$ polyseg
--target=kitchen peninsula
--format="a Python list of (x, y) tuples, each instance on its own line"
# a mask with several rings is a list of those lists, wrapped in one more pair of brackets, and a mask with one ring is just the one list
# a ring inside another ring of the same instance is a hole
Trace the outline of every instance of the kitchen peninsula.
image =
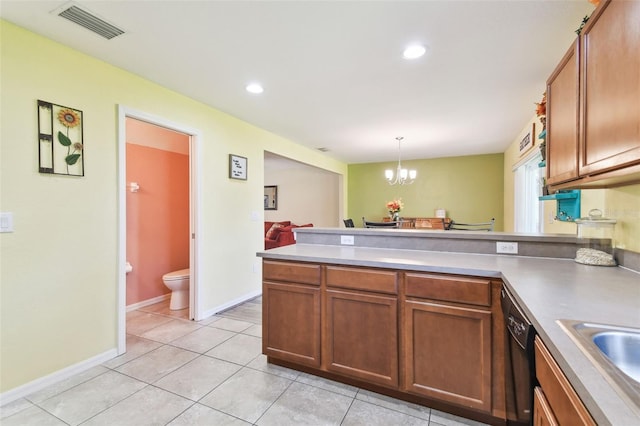
[[(263, 260), (263, 351), (272, 362), (342, 381), (407, 400), (493, 424), (503, 424), (508, 410), (505, 400), (504, 357), (504, 326), (499, 304), (499, 290), (503, 282), (512, 293), (596, 424), (639, 424), (639, 411), (617, 392), (556, 322), (561, 319), (595, 322), (640, 328), (640, 274), (624, 268), (588, 266), (573, 262), (577, 248), (607, 241), (588, 241), (569, 236), (436, 231), (318, 228), (307, 228), (297, 231), (297, 244), (258, 253)], [(518, 243), (518, 255), (495, 255), (497, 241)], [(420, 351), (419, 345), (433, 341), (442, 343), (438, 350)]]

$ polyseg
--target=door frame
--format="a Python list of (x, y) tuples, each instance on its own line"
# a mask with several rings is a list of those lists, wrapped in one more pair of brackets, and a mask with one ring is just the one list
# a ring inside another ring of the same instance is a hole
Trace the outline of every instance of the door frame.
[(190, 136), (189, 149), (190, 227), (190, 276), (189, 319), (201, 320), (202, 310), (200, 299), (199, 267), (201, 250), (199, 242), (201, 229), (200, 222), (202, 216), (201, 211), (201, 179), (200, 146), (202, 138), (199, 130), (141, 111), (122, 105), (118, 105), (118, 241), (117, 282), (118, 282), (117, 301), (118, 335), (118, 356), (126, 352), (126, 243), (127, 239), (126, 228), (126, 118), (131, 118), (173, 130)]

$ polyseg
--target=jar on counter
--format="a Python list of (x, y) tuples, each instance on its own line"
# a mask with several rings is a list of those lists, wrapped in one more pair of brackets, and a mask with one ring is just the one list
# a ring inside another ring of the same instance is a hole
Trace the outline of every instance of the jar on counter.
[(577, 229), (578, 238), (591, 239), (611, 239), (611, 247), (615, 247), (614, 240), (614, 230), (617, 220), (602, 217), (602, 212), (598, 209), (593, 209), (589, 211), (589, 216), (584, 218), (576, 219)]

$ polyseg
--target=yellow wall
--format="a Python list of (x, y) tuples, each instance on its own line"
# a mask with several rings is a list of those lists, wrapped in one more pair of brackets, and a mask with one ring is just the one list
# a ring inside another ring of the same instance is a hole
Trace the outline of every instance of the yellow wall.
[[(581, 191), (581, 217), (586, 217), (591, 209), (600, 209), (606, 217), (615, 219), (619, 222), (615, 225), (614, 239), (616, 247), (640, 253), (640, 184), (616, 188), (604, 189), (590, 189)], [(505, 232), (514, 232), (514, 178), (513, 167), (520, 158), (518, 151), (519, 143), (524, 133), (530, 129), (532, 123), (536, 123), (536, 134), (542, 129), (541, 124), (535, 114), (504, 153), (504, 208)], [(570, 234), (577, 235), (577, 225), (573, 223), (556, 221), (552, 219), (556, 213), (556, 201), (544, 201), (544, 233)], [(536, 148), (539, 141), (536, 136)]]
[[(7, 391), (115, 348), (117, 344), (117, 259), (118, 211), (117, 106), (122, 105), (201, 131), (202, 199), (201, 303), (205, 311), (260, 290), (261, 276), (252, 270), (257, 261), (255, 253), (263, 249), (263, 159), (265, 150), (346, 176), (346, 165), (317, 152), (277, 136), (136, 76), (6, 22), (0, 20), (1, 88), (0, 203), (2, 211), (14, 212), (14, 233), (0, 234), (1, 266), (0, 392)], [(38, 174), (37, 115), (36, 103), (38, 99), (76, 108), (84, 113), (85, 177), (74, 177)], [(228, 153), (248, 157), (248, 181), (228, 180)], [(251, 221), (251, 212), (259, 212), (261, 220)]]
[(386, 202), (401, 197), (405, 206), (400, 216), (413, 217), (434, 217), (435, 208), (445, 208), (449, 217), (460, 222), (483, 222), (496, 218), (495, 230), (503, 229), (503, 154), (491, 154), (489, 155), (466, 156), (406, 161), (402, 162), (403, 167), (417, 170), (418, 175), (416, 181), (410, 186), (390, 186), (384, 176), (385, 169), (396, 169), (397, 163), (383, 163), (353, 164), (349, 165), (349, 181), (348, 216), (353, 218), (357, 226), (361, 226), (363, 215), (369, 220), (379, 220), (388, 214), (385, 207)]

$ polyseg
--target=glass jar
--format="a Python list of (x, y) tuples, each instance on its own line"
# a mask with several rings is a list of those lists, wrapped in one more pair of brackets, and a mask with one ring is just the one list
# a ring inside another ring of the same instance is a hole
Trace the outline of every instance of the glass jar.
[(611, 247), (615, 247), (614, 240), (614, 230), (617, 220), (602, 217), (602, 211), (595, 209), (589, 210), (589, 216), (584, 218), (576, 219), (575, 222), (577, 225), (577, 234), (578, 238), (587, 239), (592, 239), (593, 243), (588, 245), (596, 245), (600, 246), (606, 242), (597, 240), (606, 239), (610, 240)]

